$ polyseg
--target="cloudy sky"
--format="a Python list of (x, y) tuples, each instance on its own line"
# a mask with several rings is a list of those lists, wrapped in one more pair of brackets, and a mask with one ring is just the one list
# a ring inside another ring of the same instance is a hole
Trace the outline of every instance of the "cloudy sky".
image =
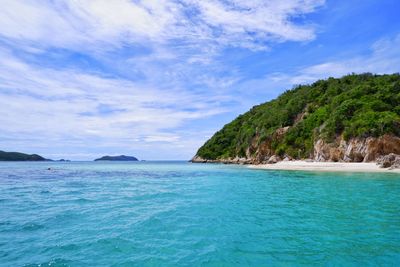
[(52, 159), (64, 158), (79, 160), (91, 159), (106, 154), (119, 154), (134, 155), (142, 159), (188, 159), (194, 155), (198, 147), (217, 130), (252, 106), (274, 98), (283, 91), (297, 84), (308, 83), (331, 76), (336, 77), (353, 72), (395, 73), (400, 71), (400, 2), (396, 0), (168, 0), (75, 0), (57, 1), (3, 0), (0, 12), (0, 150), (37, 153)]

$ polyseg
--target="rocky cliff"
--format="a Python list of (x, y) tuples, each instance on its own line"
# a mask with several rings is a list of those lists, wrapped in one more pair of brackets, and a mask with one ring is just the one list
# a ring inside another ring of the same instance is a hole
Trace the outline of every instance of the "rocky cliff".
[[(315, 142), (313, 151), (306, 159), (322, 162), (332, 161), (333, 162), (374, 162), (381, 157), (391, 153), (400, 155), (400, 138), (392, 135), (385, 135), (377, 138), (372, 137), (364, 138), (353, 138), (347, 141), (342, 138), (338, 138), (334, 143), (328, 143), (321, 139), (320, 139)], [(281, 160), (293, 160), (294, 158), (288, 155), (278, 156), (272, 147), (270, 142), (267, 142), (257, 145), (257, 147), (251, 145), (248, 149), (245, 157), (238, 157), (212, 160), (196, 156), (190, 161), (194, 162), (225, 163), (250, 164), (260, 164), (275, 163)], [(250, 153), (255, 149), (255, 153)]]
[(320, 139), (315, 143), (312, 158), (317, 161), (333, 161), (356, 162), (370, 162), (375, 161), (380, 157), (391, 153), (400, 154), (400, 138), (392, 135), (386, 135), (376, 138), (372, 137), (364, 138), (353, 138), (348, 141), (341, 139), (338, 140), (334, 143), (327, 143)]

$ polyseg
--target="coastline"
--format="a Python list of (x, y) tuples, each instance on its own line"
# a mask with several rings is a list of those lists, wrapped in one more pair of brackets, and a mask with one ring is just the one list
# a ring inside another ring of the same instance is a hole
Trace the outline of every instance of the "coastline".
[(375, 162), (365, 163), (357, 163), (335, 162), (317, 162), (295, 161), (280, 161), (280, 162), (273, 164), (248, 165), (248, 168), (256, 169), (271, 170), (281, 170), (304, 171), (309, 171), (332, 172), (364, 172), (371, 173), (369, 172), (380, 173), (395, 173), (400, 174), (400, 169), (380, 168)]

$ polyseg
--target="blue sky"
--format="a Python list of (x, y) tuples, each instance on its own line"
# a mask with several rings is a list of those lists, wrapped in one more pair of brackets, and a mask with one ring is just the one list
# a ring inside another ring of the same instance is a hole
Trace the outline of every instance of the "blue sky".
[(126, 1), (122, 0), (62, 1), (28, 1), (14, 0), (2, 5), (0, 13), (0, 150), (38, 153), (48, 158), (82, 160), (92, 159), (105, 154), (120, 154), (133, 155), (143, 159), (189, 159), (208, 138), (225, 124), (254, 105), (270, 100), (297, 84), (310, 83), (320, 78), (337, 77), (354, 72), (392, 73), (400, 71), (400, 2), (396, 0), (264, 0), (190, 0)]

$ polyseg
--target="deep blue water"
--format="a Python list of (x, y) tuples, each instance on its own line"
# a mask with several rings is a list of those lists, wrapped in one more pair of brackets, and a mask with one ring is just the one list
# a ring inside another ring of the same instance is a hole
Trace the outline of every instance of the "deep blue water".
[(400, 176), (388, 174), (349, 174), (252, 170), (239, 166), (157, 162), (117, 163), (113, 162), (21, 163), (0, 163), (0, 266), (300, 266), (400, 266)]

